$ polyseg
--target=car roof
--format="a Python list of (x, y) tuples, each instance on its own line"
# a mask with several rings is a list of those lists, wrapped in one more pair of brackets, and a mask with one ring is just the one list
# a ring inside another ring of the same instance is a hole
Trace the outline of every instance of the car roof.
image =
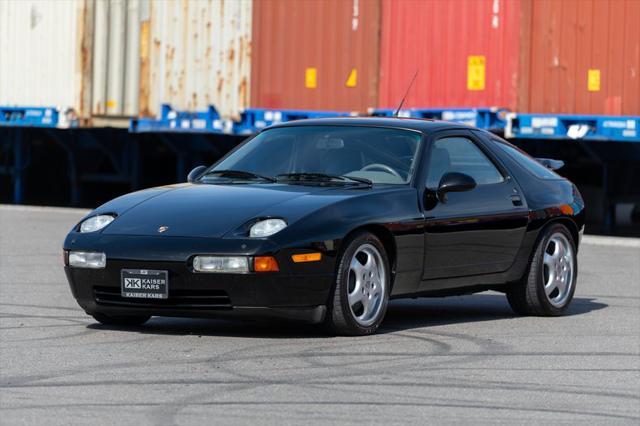
[(477, 129), (473, 127), (462, 124), (436, 120), (415, 118), (393, 117), (334, 117), (332, 118), (319, 118), (290, 121), (270, 126), (266, 129), (285, 127), (322, 125), (331, 125), (338, 126), (342, 125), (357, 126), (388, 127), (402, 129), (408, 129), (415, 130), (426, 133), (438, 130), (455, 129)]

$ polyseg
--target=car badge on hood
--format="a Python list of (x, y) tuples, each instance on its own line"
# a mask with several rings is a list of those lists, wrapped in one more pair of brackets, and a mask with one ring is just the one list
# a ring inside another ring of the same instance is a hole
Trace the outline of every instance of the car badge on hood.
[(161, 233), (163, 233), (169, 229), (169, 227), (167, 226), (161, 226), (158, 228), (158, 232)]

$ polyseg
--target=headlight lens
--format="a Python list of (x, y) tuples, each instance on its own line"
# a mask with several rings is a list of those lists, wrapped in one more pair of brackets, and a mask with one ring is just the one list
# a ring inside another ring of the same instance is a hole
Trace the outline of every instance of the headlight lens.
[(267, 219), (258, 222), (251, 226), (249, 234), (250, 237), (255, 238), (271, 236), (285, 228), (287, 224), (284, 220), (280, 219)]
[(111, 215), (97, 215), (87, 219), (81, 223), (80, 228), (80, 232), (83, 233), (94, 232), (99, 230), (105, 227), (115, 219), (115, 217)]
[(249, 260), (247, 257), (237, 256), (196, 256), (193, 260), (193, 267), (195, 271), (202, 272), (225, 273), (244, 273), (249, 272)]
[(71, 267), (82, 268), (98, 269), (105, 268), (106, 264), (106, 253), (94, 252), (71, 251), (69, 254), (69, 264)]

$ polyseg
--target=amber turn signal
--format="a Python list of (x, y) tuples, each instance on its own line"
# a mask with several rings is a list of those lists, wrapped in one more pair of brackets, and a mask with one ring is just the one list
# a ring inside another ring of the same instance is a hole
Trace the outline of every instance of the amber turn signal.
[(565, 204), (564, 204), (560, 206), (560, 209), (562, 213), (568, 215), (572, 215), (574, 212), (574, 210), (571, 205)]
[(309, 253), (292, 255), (292, 258), (293, 262), (297, 263), (310, 262), (320, 261), (322, 256), (321, 253), (317, 252), (315, 253)]
[(278, 264), (275, 258), (271, 256), (263, 256), (259, 257), (254, 257), (254, 272), (278, 272), (279, 268)]

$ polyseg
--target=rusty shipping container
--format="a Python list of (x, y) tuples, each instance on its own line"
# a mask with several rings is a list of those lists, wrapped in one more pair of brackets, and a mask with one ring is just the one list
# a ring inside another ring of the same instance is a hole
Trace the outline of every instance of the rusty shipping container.
[(522, 38), (521, 74), (518, 81), (521, 99), (518, 106), (521, 111), (560, 113), (619, 115), (640, 115), (640, 0), (536, 0), (523, 3), (523, 17), (522, 28), (528, 36)]
[(141, 115), (157, 115), (160, 103), (170, 103), (176, 108), (186, 110), (203, 110), (210, 104), (215, 105), (224, 117), (237, 117), (240, 110), (249, 105), (251, 62), (251, 23), (253, 2), (249, 0), (226, 1), (222, 0), (196, 1), (165, 0), (151, 2), (150, 21), (142, 23), (141, 36), (141, 49), (142, 73), (140, 78), (141, 106)]
[(379, 55), (380, 0), (255, 0), (253, 11), (253, 40), (251, 84), (251, 105), (255, 107), (363, 111), (377, 103)]
[(249, 105), (252, 0), (226, 1), (222, 0), (196, 1), (168, 0), (161, 1), (133, 0), (0, 0), (0, 105), (31, 106), (51, 106), (73, 110), (85, 125), (128, 125), (128, 116), (157, 116), (161, 103), (170, 103), (179, 110), (204, 110), (210, 104), (215, 105), (224, 117), (237, 117), (240, 111)]
[(419, 74), (404, 106), (420, 107), (507, 107), (519, 112), (640, 115), (640, 0), (383, 0), (379, 107), (394, 107), (403, 94), (415, 70), (419, 68)]
[(178, 110), (203, 110), (214, 104), (224, 117), (238, 117), (241, 110), (248, 106), (249, 98), (251, 19), (252, 0), (225, 1), (221, 0), (198, 1), (168, 0), (159, 1), (139, 0), (103, 0), (94, 2), (93, 83), (93, 115), (157, 116), (162, 103), (168, 103)]

